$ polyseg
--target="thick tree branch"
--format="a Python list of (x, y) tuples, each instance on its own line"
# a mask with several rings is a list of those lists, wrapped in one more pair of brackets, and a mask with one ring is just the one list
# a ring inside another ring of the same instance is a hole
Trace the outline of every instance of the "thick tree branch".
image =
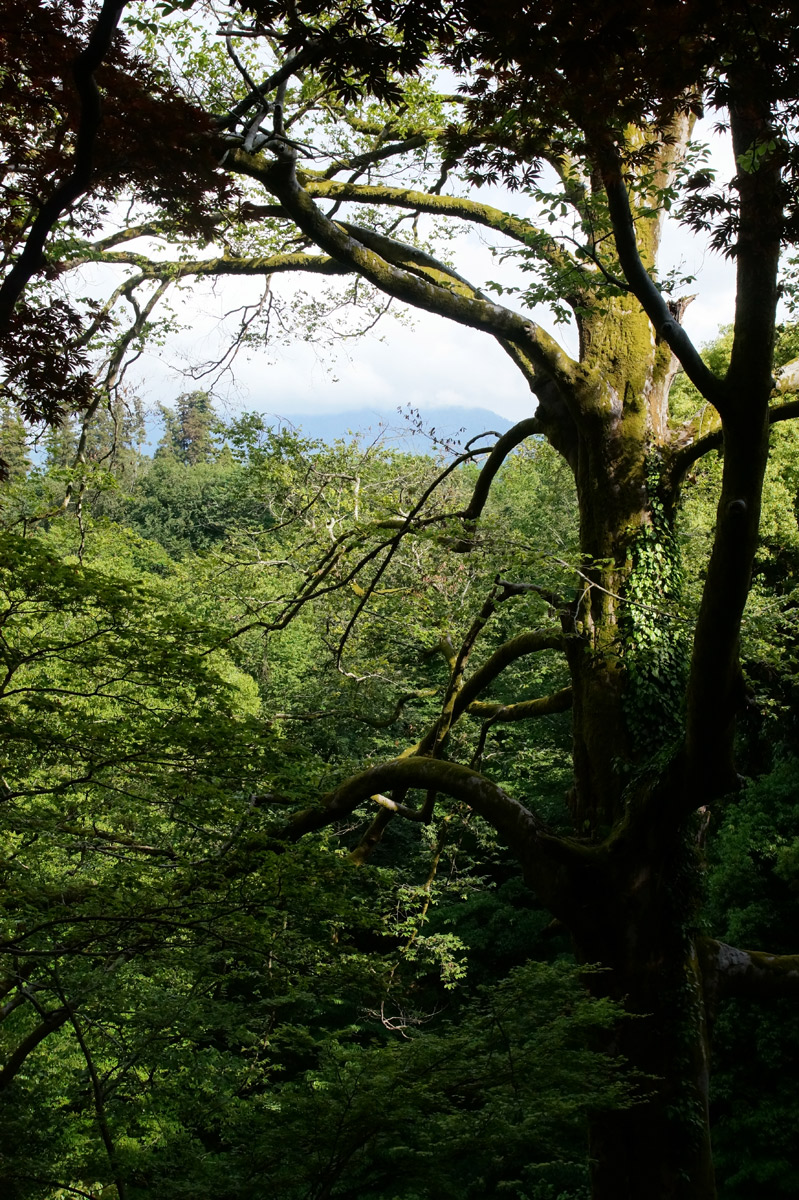
[[(678, 486), (691, 466), (707, 453), (721, 449), (724, 441), (722, 429), (718, 427), (679, 449), (673, 454), (667, 475), (671, 488)], [(770, 408), (768, 412), (769, 425), (772, 426), (783, 421), (799, 418), (799, 401), (791, 401)]]
[(799, 997), (799, 955), (774, 955), (762, 952), (740, 949), (710, 938), (702, 938), (697, 945), (707, 997), (712, 1010), (720, 1000), (735, 997), (769, 1000), (781, 996), (793, 998)]
[[(568, 287), (574, 288), (576, 279), (585, 276), (585, 266), (549, 234), (526, 220), (489, 205), (467, 198), (433, 194), (416, 190), (379, 185), (329, 180), (301, 170), (296, 175), (313, 199), (329, 198), (365, 204), (385, 205), (436, 216), (447, 216), (481, 226), (502, 234), (534, 250), (537, 257), (564, 274)], [(586, 286), (591, 282), (586, 278)]]
[(639, 251), (633, 216), (618, 154), (614, 151), (608, 156), (603, 172), (603, 177), (619, 260), (627, 282), (649, 318), (658, 336), (668, 345), (702, 396), (722, 412), (725, 404), (726, 390), (723, 382), (714, 375), (673, 313), (645, 267)]
[(438, 285), (452, 287), (457, 286), (461, 293), (472, 298), (486, 299), (485, 295), (464, 277), (432, 255), (403, 241), (378, 233), (360, 225), (340, 220), (339, 225), (367, 248), (373, 250), (391, 264), (416, 273)]
[(566, 687), (558, 692), (545, 697), (505, 705), (486, 702), (474, 701), (469, 707), (469, 715), (487, 717), (481, 728), (477, 744), (470, 764), (476, 769), (482, 760), (488, 735), (495, 724), (530, 719), (565, 711), (572, 707), (573, 691), (572, 687)]
[[(500, 438), (490, 460), (488, 475), (483, 471), (469, 512), (465, 516), (467, 520), (476, 520), (485, 503), (493, 478), (505, 457), (525, 438), (537, 434), (547, 437), (551, 444), (571, 462), (576, 446), (576, 427), (566, 404), (549, 376), (535, 365), (519, 345), (503, 337), (495, 338), (523, 375), (539, 401), (537, 416), (520, 423)], [(466, 279), (435, 257), (408, 244), (347, 222), (338, 223), (366, 247), (375, 251), (387, 262), (430, 280), (433, 284), (451, 289), (466, 297), (485, 301), (488, 297)], [(472, 547), (467, 538), (454, 549), (464, 551)]]
[(710, 432), (687, 443), (673, 453), (666, 474), (668, 490), (674, 494), (691, 466), (706, 454), (723, 446), (723, 431), (719, 426)]
[(569, 686), (547, 696), (521, 701), (506, 705), (484, 701), (474, 701), (469, 705), (468, 712), (472, 715), (490, 718), (491, 723), (505, 723), (531, 719), (541, 716), (568, 711), (572, 705), (572, 688)]
[(770, 408), (768, 413), (769, 423), (772, 426), (781, 421), (794, 419), (799, 417), (799, 399)]
[(236, 258), (219, 257), (189, 261), (168, 261), (152, 259), (145, 255), (122, 251), (103, 251), (99, 253), (88, 251), (64, 265), (68, 268), (75, 268), (91, 262), (126, 265), (136, 267), (143, 277), (180, 279), (192, 276), (198, 277), (230, 275), (268, 275), (296, 271), (335, 276), (350, 274), (352, 269), (328, 256), (297, 252), (282, 254)]
[(10, 1055), (0, 1071), (0, 1092), (10, 1085), (32, 1051), (48, 1036), (64, 1025), (70, 1018), (70, 1008), (62, 1007), (46, 1015), (42, 1021), (22, 1040)]
[(571, 390), (577, 365), (554, 339), (539, 326), (509, 309), (485, 300), (471, 298), (459, 293), (458, 285), (443, 287), (422, 279), (415, 274), (392, 265), (324, 215), (297, 180), (293, 160), (288, 154), (269, 162), (236, 149), (229, 160), (233, 168), (259, 181), (277, 198), (300, 229), (324, 251), (360, 274), (379, 289), (408, 304), (519, 344), (537, 366), (552, 378), (558, 386)]
[[(739, 648), (741, 620), (751, 585), (752, 566), (758, 546), (762, 488), (768, 455), (775, 319), (778, 296), (777, 281), (784, 200), (779, 161), (775, 156), (765, 156), (751, 172), (742, 171), (737, 183), (740, 201), (738, 240), (736, 250), (738, 285), (731, 365), (725, 383), (725, 402), (723, 406), (724, 464), (714, 537), (695, 631), (686, 705), (686, 787), (682, 795), (685, 807), (695, 807), (738, 785), (733, 760), (734, 721), (743, 701)], [(747, 73), (737, 82), (741, 89), (730, 110), (733, 147), (740, 162), (753, 145), (767, 145), (776, 136), (771, 118)]]
[(442, 793), (466, 804), (490, 823), (505, 841), (522, 866), (528, 879), (557, 915), (561, 915), (572, 902), (563, 872), (573, 873), (576, 880), (597, 858), (596, 852), (588, 846), (551, 834), (531, 811), (486, 777), (462, 765), (438, 759), (410, 756), (373, 767), (349, 779), (323, 800), (321, 805), (298, 814), (283, 831), (283, 837), (292, 840), (348, 816), (365, 801), (395, 789), (404, 793), (415, 788)]
[(488, 498), (491, 487), (498, 472), (511, 452), (525, 440), (542, 433), (541, 425), (537, 417), (531, 417), (517, 423), (498, 439), (481, 470), (469, 503), (463, 513), (463, 519), (467, 521), (476, 521), (482, 513)]

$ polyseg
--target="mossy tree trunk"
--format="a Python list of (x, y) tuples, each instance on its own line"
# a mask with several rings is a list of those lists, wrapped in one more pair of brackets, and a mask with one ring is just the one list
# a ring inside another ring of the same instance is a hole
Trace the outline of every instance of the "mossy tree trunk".
[[(679, 760), (661, 773), (650, 770), (640, 786), (630, 780), (674, 736), (678, 713), (641, 712), (641, 706), (655, 706), (641, 679), (654, 664), (644, 663), (633, 676), (628, 665), (638, 649), (629, 617), (631, 590), (648, 595), (651, 622), (665, 619), (657, 611), (670, 580), (657, 577), (675, 568), (671, 523), (675, 506), (661, 467), (668, 461), (667, 398), (675, 364), (669, 348), (655, 341), (649, 321), (636, 300), (624, 296), (584, 336), (582, 412), (589, 414), (578, 429), (575, 476), (579, 503), (583, 581), (572, 611), (576, 637), (566, 643), (573, 691), (574, 783), (570, 801), (576, 833), (594, 845), (604, 845), (595, 876), (581, 906), (566, 917), (580, 961), (603, 964), (603, 973), (589, 978), (589, 986), (626, 1004), (632, 1019), (618, 1029), (608, 1050), (623, 1057), (648, 1079), (641, 1086), (648, 1099), (628, 1111), (597, 1115), (591, 1124), (589, 1146), (594, 1200), (633, 1200), (644, 1195), (709, 1200), (715, 1195), (708, 1117), (709, 1044), (701, 974), (692, 936), (697, 914), (696, 873), (697, 848), (692, 819), (642, 824), (630, 815), (631, 789), (638, 786), (640, 809), (673, 807), (672, 792), (686, 786)], [(660, 549), (660, 556), (641, 556), (641, 544)]]

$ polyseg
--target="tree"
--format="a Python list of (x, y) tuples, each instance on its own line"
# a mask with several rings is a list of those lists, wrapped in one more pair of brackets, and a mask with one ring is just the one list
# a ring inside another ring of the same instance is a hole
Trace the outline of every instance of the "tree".
[[(340, 534), (277, 618), (258, 618), (277, 627), (338, 587), (356, 590), (334, 654), (340, 666), (355, 622), (376, 597), (402, 540), (437, 531), (442, 550), (475, 551), (488, 493), (507, 457), (526, 437), (544, 437), (571, 468), (579, 507), (579, 560), (570, 564), (571, 586), (541, 584), (535, 555), (512, 560), (450, 656), (452, 670), (437, 720), (406, 754), (356, 774), (296, 818), (284, 832), (294, 838), (376, 803), (378, 810), (355, 852), (367, 858), (395, 816), (427, 822), (440, 795), (467, 803), (507, 841), (527, 882), (570, 932), (578, 958), (606, 968), (590, 985), (626, 1002), (639, 1019), (620, 1026), (612, 1047), (657, 1082), (649, 1101), (625, 1112), (599, 1113), (591, 1124), (594, 1197), (682, 1196), (702, 1200), (715, 1195), (708, 1126), (709, 1023), (721, 997), (795, 990), (799, 959), (735, 949), (700, 935), (699, 912), (705, 813), (738, 788), (734, 726), (745, 697), (740, 664), (741, 621), (750, 587), (771, 425), (797, 415), (797, 404), (774, 396), (773, 345), (781, 245), (796, 238), (796, 34), (790, 5), (604, 4), (361, 2), (339, 6), (255, 0), (229, 9), (224, 48), (209, 28), (130, 9), (143, 51), (154, 63), (151, 88), (125, 58), (108, 88), (112, 105), (127, 78), (163, 118), (186, 198), (164, 197), (167, 161), (153, 188), (132, 170), (122, 182), (134, 200), (126, 228), (97, 238), (78, 230), (51, 254), (53, 271), (106, 262), (128, 274), (88, 326), (86, 346), (123, 301), (133, 306), (179, 279), (299, 271), (356, 277), (381, 294), (486, 332), (501, 342), (537, 399), (536, 412), (488, 450), (470, 502), (448, 513), (406, 503), (364, 528), (357, 518)], [(452, 760), (456, 726), (478, 715), (493, 723), (528, 718), (571, 704), (574, 754), (569, 837), (548, 829), (537, 812), (534, 781), (522, 802), (481, 771)], [(729, 370), (719, 374), (709, 367), (679, 324), (687, 299), (656, 271), (665, 213), (676, 203), (685, 221), (737, 261), (737, 298)], [(530, 317), (489, 298), (403, 229), (404, 216), (442, 215), (495, 231), (531, 275), (522, 302), (549, 301), (578, 328), (580, 347), (575, 358)], [(720, 446), (724, 455), (716, 524), (697, 610), (681, 600), (681, 563), (675, 521), (689, 468)], [(485, 708), (482, 692), (509, 666), (539, 651), (563, 655), (571, 678), (568, 692)], [(728, 186), (718, 186), (690, 141), (695, 120), (704, 105), (729, 126), (737, 172)], [(538, 627), (517, 632), (467, 673), (485, 626), (520, 597), (539, 596)], [(503, 181), (535, 203), (540, 223), (460, 194), (459, 181)], [(675, 421), (668, 408), (671, 384), (681, 366), (710, 412)], [(180, 93), (160, 45), (173, 27), (193, 90), (170, 124), (170, 98)], [(207, 133), (216, 121), (217, 183), (209, 181), (207, 157), (185, 135), (187, 105)], [(198, 199), (215, 185), (221, 203), (203, 227), (225, 252), (196, 255)], [(461, 73), (462, 91), (444, 96), (417, 75), (431, 61)], [(166, 238), (175, 249), (171, 260), (154, 252), (146, 238)], [(418, 808), (407, 797), (419, 788), (426, 796)]]
[(194, 391), (179, 395), (175, 410), (161, 408), (166, 431), (160, 447), (162, 453), (171, 454), (181, 463), (189, 465), (202, 461), (211, 461), (214, 451), (212, 436), (215, 416), (210, 396), (207, 392)]
[[(578, 1121), (589, 1108), (630, 1103), (627, 1079), (592, 1043), (619, 1015), (616, 1005), (584, 996), (572, 964), (532, 963), (507, 976), (515, 942), (525, 957), (532, 943), (508, 892), (480, 914), (506, 914), (501, 956), (492, 948), (491, 992), (467, 999), (441, 985), (459, 981), (464, 947), (448, 925), (475, 884), (463, 868), (459, 814), (431, 835), (406, 841), (399, 869), (359, 870), (331, 836), (289, 848), (275, 841), (273, 803), (303, 797), (309, 777), (350, 770), (368, 752), (384, 755), (397, 733), (394, 714), (359, 713), (358, 685), (325, 659), (328, 613), (308, 610), (270, 641), (265, 672), (262, 630), (235, 627), (242, 601), (255, 608), (281, 597), (279, 573), (253, 573), (234, 560), (235, 538), (254, 549), (247, 508), (225, 550), (176, 563), (139, 532), (94, 520), (91, 499), (80, 516), (3, 533), (2, 738), (0, 1009), (0, 1180), (13, 1200), (48, 1200), (61, 1192), (230, 1198), (262, 1194), (265, 1178), (281, 1197), (382, 1195), (389, 1182), (398, 1198), (475, 1194), (524, 1179), (535, 1197), (550, 1195), (549, 1183), (578, 1184), (585, 1175)], [(272, 505), (299, 504), (308, 473), (327, 511), (342, 511), (356, 492), (362, 520), (379, 510), (389, 486), (416, 489), (433, 464), (342, 445), (308, 463), (293, 438), (262, 433), (239, 470)], [(434, 879), (419, 887), (414, 869), (432, 839), (453, 899), (426, 928)], [(262, 534), (260, 544), (300, 555), (308, 527), (285, 525)], [(433, 1036), (415, 1037), (416, 1013), (440, 1009)], [(399, 707), (430, 703), (432, 688), (406, 692)], [(233, 434), (239, 447), (263, 423), (246, 418)], [(392, 586), (380, 614), (387, 622), (399, 615)], [(488, 847), (476, 869), (483, 875), (498, 855)], [(387, 708), (385, 669), (373, 702)], [(429, 655), (416, 671), (441, 673)], [(474, 575), (477, 556), (463, 557), (464, 568)], [(515, 506), (505, 497), (505, 532)], [(341, 487), (358, 472), (360, 489)]]

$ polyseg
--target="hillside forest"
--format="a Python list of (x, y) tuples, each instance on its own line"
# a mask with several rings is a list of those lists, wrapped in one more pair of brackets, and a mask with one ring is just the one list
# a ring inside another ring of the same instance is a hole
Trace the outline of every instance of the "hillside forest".
[[(11, 1200), (448, 1200), (737, 1200), (798, 1194), (799, 836), (797, 714), (798, 428), (799, 48), (792, 4), (706, 0), (556, 0), (156, 0), (0, 0), (1, 269), (0, 274), (0, 827), (0, 1191)], [(363, 437), (319, 441), (258, 411), (223, 412), (216, 398), (247, 356), (263, 363), (294, 339), (358, 350), (358, 333), (419, 310), (462, 325), (509, 356), (530, 413), (509, 430), (457, 440), (430, 433), (415, 452)], [(704, 250), (735, 262), (734, 320), (698, 346), (682, 325), (697, 280), (660, 253), (673, 220)], [(160, 441), (153, 447), (134, 368), (183, 339), (208, 297), (221, 298), (220, 339), (175, 362), (183, 381), (160, 399)], [(497, 279), (467, 279), (468, 232), (478, 231), (497, 262)], [(702, 136), (710, 120), (728, 140), (729, 173), (715, 166)]]

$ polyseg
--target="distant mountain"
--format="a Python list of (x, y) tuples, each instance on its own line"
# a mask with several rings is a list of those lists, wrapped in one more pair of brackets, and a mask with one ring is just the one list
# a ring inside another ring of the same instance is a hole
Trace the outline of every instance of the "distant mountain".
[(472, 408), (440, 407), (409, 415), (395, 411), (357, 410), (332, 414), (293, 414), (289, 417), (276, 414), (265, 414), (267, 420), (288, 424), (302, 431), (308, 437), (330, 443), (339, 439), (350, 440), (357, 436), (364, 440), (379, 438), (391, 447), (416, 453), (435, 452), (437, 442), (460, 446), (480, 433), (494, 431), (500, 434), (511, 428), (513, 422), (489, 410)]

